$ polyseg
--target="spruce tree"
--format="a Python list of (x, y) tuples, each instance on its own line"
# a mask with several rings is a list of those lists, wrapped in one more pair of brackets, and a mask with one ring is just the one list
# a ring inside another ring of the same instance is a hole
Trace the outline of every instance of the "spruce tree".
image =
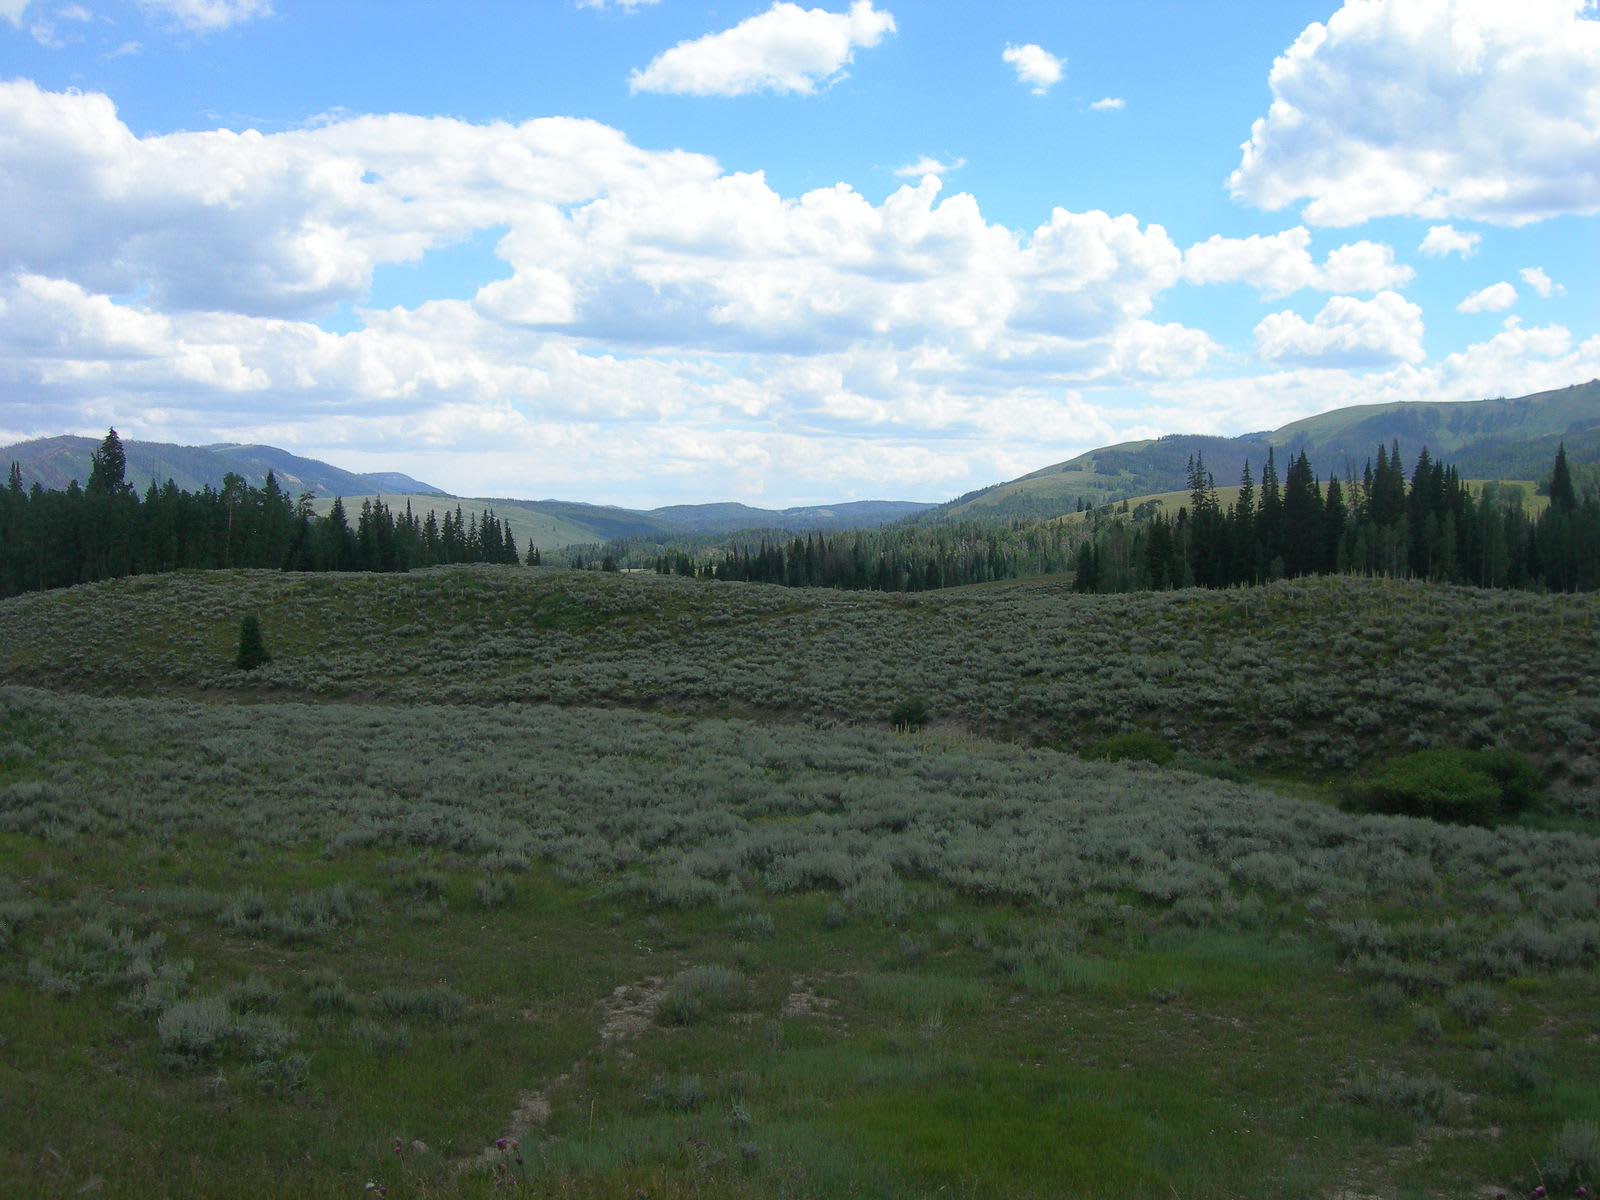
[(247, 614), (241, 621), (238, 649), (235, 664), (239, 670), (250, 671), (270, 661), (270, 656), (265, 648), (259, 618), (254, 614)]
[(1570, 469), (1565, 453), (1564, 441), (1559, 444), (1549, 488), (1550, 503), (1551, 508), (1562, 514), (1570, 514), (1578, 508), (1578, 501)]
[(127, 487), (125, 482), (126, 460), (124, 451), (115, 429), (111, 427), (99, 447), (92, 455), (90, 474), (84, 490), (90, 494), (107, 496), (123, 494)]

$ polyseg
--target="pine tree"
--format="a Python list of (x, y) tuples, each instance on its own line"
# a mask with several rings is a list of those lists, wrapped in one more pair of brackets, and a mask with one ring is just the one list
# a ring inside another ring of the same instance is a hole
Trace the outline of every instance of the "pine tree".
[(270, 656), (265, 648), (259, 618), (254, 614), (247, 614), (241, 621), (238, 649), (235, 664), (239, 670), (250, 671), (270, 661)]
[(1578, 501), (1570, 469), (1565, 453), (1564, 441), (1559, 444), (1549, 488), (1550, 506), (1561, 514), (1570, 514), (1578, 508)]
[(125, 481), (126, 459), (124, 451), (115, 429), (111, 427), (99, 447), (92, 455), (90, 474), (85, 489), (89, 494), (106, 496), (122, 494), (128, 487)]

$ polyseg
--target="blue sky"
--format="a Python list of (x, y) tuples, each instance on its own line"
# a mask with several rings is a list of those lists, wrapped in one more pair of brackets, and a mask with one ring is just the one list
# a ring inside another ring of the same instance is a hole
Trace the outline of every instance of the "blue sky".
[(1244, 433), (1350, 403), (1518, 395), (1600, 377), (1600, 19), (1581, 0), (1275, 0), (969, 3), (940, 0), (586, 0), (463, 3), (267, 0), (0, 0), (0, 443), (64, 432), (183, 442), (264, 441), (358, 469), (400, 469), (461, 494), (581, 499), (635, 505), (736, 499), (767, 506), (873, 498), (944, 499), (1111, 442), (1172, 432)]

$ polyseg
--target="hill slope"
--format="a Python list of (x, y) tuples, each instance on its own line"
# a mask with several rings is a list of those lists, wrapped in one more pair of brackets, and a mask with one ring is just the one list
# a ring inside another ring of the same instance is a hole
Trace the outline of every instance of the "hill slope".
[(1399, 403), (1346, 408), (1293, 422), (1276, 430), (1230, 438), (1180, 434), (1104, 447), (931, 509), (921, 520), (978, 519), (989, 517), (1049, 517), (1075, 510), (1079, 500), (1092, 504), (1184, 489), (1190, 456), (1200, 456), (1219, 484), (1237, 483), (1247, 460), (1257, 480), (1269, 449), (1277, 458), (1280, 476), (1289, 457), (1305, 450), (1320, 476), (1362, 467), (1380, 445), (1399, 444), (1402, 461), (1411, 464), (1424, 446), (1471, 478), (1537, 478), (1548, 471), (1558, 443), (1565, 441), (1571, 462), (1600, 460), (1600, 379), (1581, 385), (1516, 398), (1450, 403)]

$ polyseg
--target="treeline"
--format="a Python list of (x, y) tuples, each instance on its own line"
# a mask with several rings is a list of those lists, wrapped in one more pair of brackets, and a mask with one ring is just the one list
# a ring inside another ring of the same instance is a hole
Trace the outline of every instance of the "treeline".
[(314, 571), (404, 571), (413, 567), (462, 562), (519, 562), (517, 546), (510, 529), (491, 511), (464, 517), (459, 506), (440, 521), (431, 510), (420, 520), (409, 507), (397, 514), (380, 501), (365, 501), (352, 524), (340, 498), (325, 517), (315, 514), (309, 493), (291, 499), (270, 472), (259, 489), (230, 472), (219, 490), (208, 487), (197, 493), (182, 491), (170, 480), (158, 487), (153, 481), (141, 499), (125, 479), (126, 461), (114, 428), (93, 456), (88, 484), (80, 488), (75, 480), (66, 490), (23, 489), (19, 467), (13, 463), (0, 498), (0, 596), (118, 577), (193, 568), (259, 567)]
[(1303, 451), (1292, 459), (1281, 485), (1270, 450), (1258, 490), (1246, 463), (1237, 500), (1227, 508), (1219, 503), (1213, 479), (1198, 456), (1189, 466), (1190, 503), (1172, 517), (1155, 510), (1144, 520), (1107, 523), (1078, 549), (1075, 561), (1077, 589), (1102, 593), (1195, 586), (1221, 587), (1303, 575), (1337, 573), (1411, 577), (1480, 586), (1572, 591), (1600, 589), (1600, 501), (1591, 493), (1580, 499), (1562, 444), (1558, 449), (1549, 486), (1550, 505), (1536, 520), (1529, 519), (1518, 496), (1501, 494), (1492, 484), (1477, 495), (1449, 468), (1422, 450), (1407, 482), (1396, 443), (1392, 453), (1381, 446), (1360, 477), (1330, 477), (1324, 490)]
[(784, 585), (884, 591), (918, 591), (1064, 571), (1071, 567), (1076, 544), (1073, 533), (1061, 525), (1013, 521), (1002, 524), (961, 522), (932, 526), (898, 525), (872, 530), (789, 538), (763, 537), (758, 541), (731, 541), (709, 555), (693, 556), (683, 548), (658, 555), (653, 564), (658, 573)]

